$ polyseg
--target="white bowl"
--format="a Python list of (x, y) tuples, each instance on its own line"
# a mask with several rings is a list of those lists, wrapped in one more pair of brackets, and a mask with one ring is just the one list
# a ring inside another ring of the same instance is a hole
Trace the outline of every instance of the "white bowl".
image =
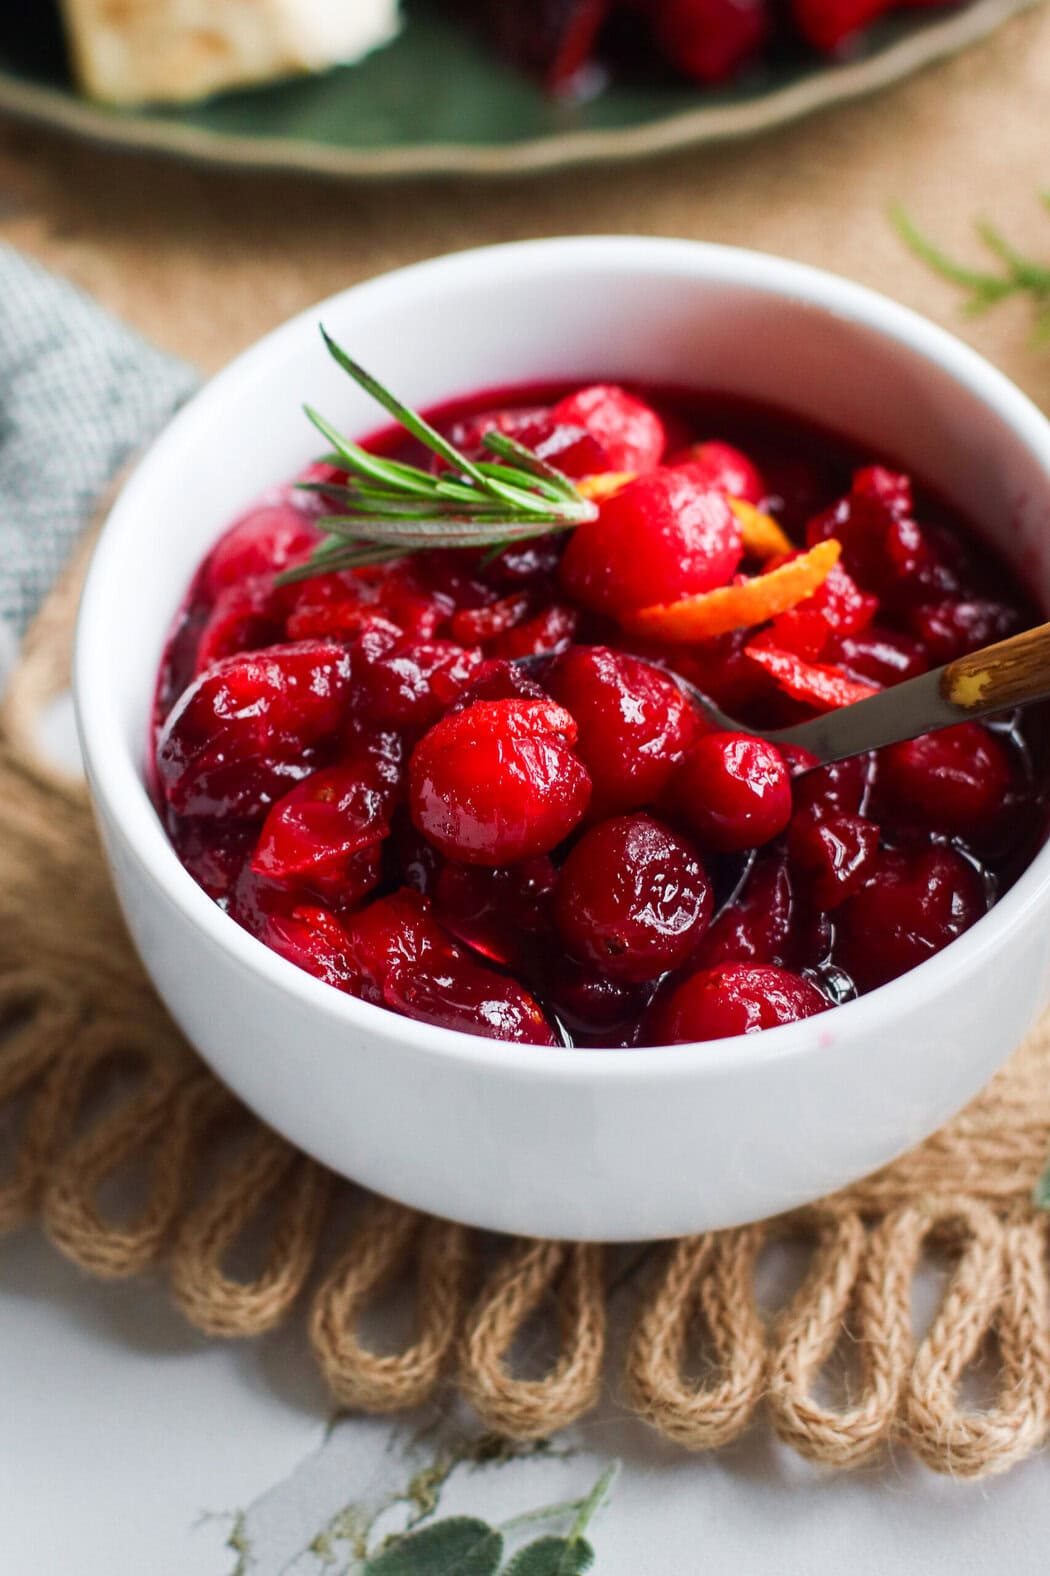
[(872, 455), (897, 458), (960, 504), (1050, 607), (1050, 426), (1025, 397), (970, 349), (896, 304), (825, 273), (744, 251), (671, 240), (591, 238), (541, 241), (459, 254), (388, 275), (338, 295), (273, 332), (212, 381), (153, 446), (123, 491), (102, 534), (84, 593), (76, 650), (76, 703), (87, 770), (121, 902), (144, 962), (172, 1014), (218, 1075), (270, 1124), (333, 1169), (418, 1208), (488, 1228), (555, 1238), (639, 1239), (727, 1226), (798, 1206), (873, 1170), (928, 1134), (972, 1096), (1007, 1056), (1047, 1000), (1050, 941), (1050, 850), (1045, 849), (991, 913), (947, 949), (897, 981), (819, 1018), (732, 1040), (635, 1052), (546, 1049), (501, 1044), (413, 1022), (336, 992), (272, 953), (218, 910), (179, 863), (144, 789), (144, 761), (155, 676), (169, 626), (197, 562), (227, 523), (267, 485), (290, 477), (317, 449), (299, 405), (308, 398), (353, 434), (376, 427), (377, 407), (328, 361), (316, 329), (319, 320), (406, 399), (420, 406), (495, 384), (554, 378), (651, 379), (755, 396), (862, 438)]

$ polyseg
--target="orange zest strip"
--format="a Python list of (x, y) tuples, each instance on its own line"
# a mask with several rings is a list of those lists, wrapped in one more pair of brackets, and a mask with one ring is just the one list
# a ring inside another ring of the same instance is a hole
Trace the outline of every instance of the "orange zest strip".
[(619, 621), (632, 633), (656, 637), (670, 643), (688, 644), (761, 624), (796, 606), (819, 589), (841, 555), (841, 544), (832, 537), (776, 569), (736, 585), (724, 586), (668, 604), (654, 605), (622, 614)]
[(791, 553), (796, 549), (794, 545), (773, 517), (742, 499), (730, 496), (728, 500), (730, 507), (740, 526), (744, 551), (747, 556), (763, 560)]
[(600, 502), (618, 492), (637, 478), (638, 473), (624, 472), (608, 472), (589, 475), (574, 482), (575, 489), (585, 499), (595, 502)]
[(791, 698), (822, 710), (829, 710), (854, 704), (879, 692), (876, 687), (853, 680), (835, 665), (805, 662), (793, 653), (773, 648), (750, 644), (744, 648), (747, 656), (765, 669)]

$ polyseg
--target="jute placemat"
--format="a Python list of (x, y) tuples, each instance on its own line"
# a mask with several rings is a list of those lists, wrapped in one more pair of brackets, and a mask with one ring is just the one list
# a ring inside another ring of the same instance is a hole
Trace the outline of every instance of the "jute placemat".
[[(1044, 1023), (973, 1106), (921, 1148), (874, 1177), (790, 1219), (653, 1246), (626, 1285), (612, 1253), (592, 1245), (491, 1238), (378, 1199), (366, 1199), (333, 1247), (349, 1188), (252, 1118), (204, 1068), (164, 1014), (129, 944), (101, 858), (83, 785), (60, 777), (35, 747), (36, 718), (66, 686), (73, 616), (84, 552), (39, 615), (0, 714), (0, 797), (7, 825), (0, 851), (0, 1137), (8, 1138), (0, 1185), (0, 1235), (37, 1215), (57, 1249), (90, 1274), (115, 1279), (160, 1267), (185, 1317), (210, 1336), (249, 1337), (301, 1317), (331, 1395), (344, 1406), (382, 1413), (418, 1405), (445, 1385), (456, 1385), (491, 1429), (524, 1439), (546, 1436), (589, 1411), (607, 1382), (664, 1436), (691, 1450), (728, 1444), (760, 1413), (802, 1455), (835, 1468), (853, 1467), (896, 1438), (934, 1469), (966, 1477), (1004, 1470), (1042, 1444), (1050, 1422), (1049, 1218), (1033, 1210), (1028, 1195), (1050, 1148), (1050, 1024)], [(764, 1246), (786, 1233), (808, 1244), (808, 1269), (796, 1293), (772, 1314), (760, 1311), (755, 1278)], [(361, 1329), (393, 1281), (414, 1281), (414, 1331), (399, 1352), (372, 1349)], [(951, 1261), (939, 1307), (920, 1339), (913, 1336), (912, 1285), (923, 1261)], [(994, 1395), (979, 1408), (963, 1398), (966, 1369), (992, 1344), (998, 1353)], [(634, 1302), (618, 1380), (607, 1353), (608, 1307), (613, 1292)], [(843, 1339), (855, 1355), (856, 1378), (845, 1400), (828, 1401), (823, 1373)], [(550, 1326), (554, 1359), (539, 1378), (518, 1363), (523, 1331)], [(253, 1239), (253, 1271), (233, 1269), (245, 1239)]]

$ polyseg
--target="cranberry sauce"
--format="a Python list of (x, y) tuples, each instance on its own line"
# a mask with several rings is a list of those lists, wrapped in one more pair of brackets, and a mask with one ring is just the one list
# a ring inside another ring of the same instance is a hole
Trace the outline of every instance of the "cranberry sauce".
[[(1045, 835), (1048, 771), (1031, 713), (957, 727), (827, 768), (741, 733), (716, 732), (668, 674), (682, 674), (747, 726), (781, 726), (900, 682), (1039, 620), (1014, 578), (945, 503), (877, 454), (768, 408), (714, 394), (590, 385), (491, 391), (429, 414), (470, 459), (495, 427), (554, 464), (599, 505), (595, 522), (502, 549), (423, 551), (373, 566), (281, 580), (324, 540), (325, 493), (276, 488), (230, 528), (199, 568), (164, 655), (156, 695), (153, 757), (157, 802), (182, 863), (235, 922), (328, 985), (421, 1021), (519, 1043), (630, 1047), (731, 1036), (806, 1017), (885, 984), (939, 951), (979, 919), (1034, 855)], [(424, 467), (430, 457), (398, 428), (369, 439), (372, 450)], [(317, 464), (301, 480), (339, 483), (343, 474)]]

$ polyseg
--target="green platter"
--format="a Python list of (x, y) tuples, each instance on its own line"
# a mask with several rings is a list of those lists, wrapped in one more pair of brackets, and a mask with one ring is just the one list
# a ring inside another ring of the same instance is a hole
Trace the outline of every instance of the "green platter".
[(727, 89), (709, 90), (674, 81), (615, 84), (588, 102), (574, 106), (552, 103), (522, 75), (485, 52), (466, 31), (449, 20), (444, 0), (407, 0), (405, 25), (397, 41), (358, 64), (318, 76), (230, 93), (188, 108), (117, 111), (79, 98), (68, 71), (57, 13), (39, 0), (5, 0), (0, 17), (0, 109), (106, 143), (229, 166), (303, 170), (355, 177), (446, 173), (497, 174), (533, 171), (580, 163), (632, 158), (686, 146), (738, 138), (773, 128), (817, 109), (882, 87), (973, 42), (1039, 0), (975, 0), (961, 9), (900, 11), (872, 29), (861, 51), (846, 61), (823, 64), (804, 54), (762, 68)]

